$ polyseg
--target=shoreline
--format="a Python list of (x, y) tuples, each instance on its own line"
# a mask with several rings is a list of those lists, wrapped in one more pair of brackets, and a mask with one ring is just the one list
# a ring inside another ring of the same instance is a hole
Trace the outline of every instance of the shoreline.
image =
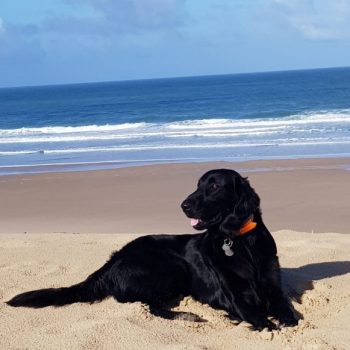
[(286, 229), (307, 232), (327, 232), (350, 233), (350, 220), (347, 209), (350, 196), (349, 178), (350, 158), (313, 158), (315, 159), (270, 160), (235, 162), (179, 163), (78, 172), (9, 175), (0, 177), (0, 189), (2, 194), (0, 200), (0, 233), (130, 233), (141, 234), (164, 233), (189, 233), (194, 232), (179, 205), (185, 197), (194, 190), (198, 179), (204, 172), (213, 168), (226, 167), (234, 169), (247, 176), (261, 198), (264, 222), (271, 231)]
[[(30, 174), (63, 173), (97, 171), (137, 167), (162, 165), (179, 164), (188, 164), (215, 163), (219, 162), (226, 163), (244, 163), (264, 161), (267, 162), (309, 160), (317, 159), (321, 160), (332, 159), (350, 159), (350, 153), (342, 153), (340, 154), (310, 155), (299, 156), (301, 155), (293, 155), (288, 157), (282, 156), (268, 156), (257, 158), (255, 157), (229, 158), (222, 160), (198, 158), (170, 159), (136, 160), (131, 160), (119, 161), (115, 160), (95, 162), (93, 161), (89, 162), (61, 163), (26, 164), (20, 165), (6, 165), (0, 166), (0, 176), (6, 176)], [(350, 170), (350, 164), (349, 166), (347, 170)]]

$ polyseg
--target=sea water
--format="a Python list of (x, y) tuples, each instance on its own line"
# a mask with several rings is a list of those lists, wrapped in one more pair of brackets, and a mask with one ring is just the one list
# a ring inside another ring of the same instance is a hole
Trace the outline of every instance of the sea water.
[(341, 157), (350, 155), (350, 68), (325, 69), (193, 77), (31, 87), (0, 88), (0, 174), (30, 172), (96, 169), (143, 164), (219, 160), (229, 161), (236, 160), (319, 157)]

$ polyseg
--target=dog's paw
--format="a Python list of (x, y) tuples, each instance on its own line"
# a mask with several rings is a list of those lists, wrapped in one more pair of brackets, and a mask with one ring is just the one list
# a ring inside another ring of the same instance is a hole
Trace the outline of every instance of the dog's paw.
[(252, 329), (259, 332), (265, 330), (263, 329), (268, 329), (266, 330), (271, 331), (279, 329), (279, 327), (274, 323), (267, 319), (263, 321), (262, 322), (256, 323), (252, 325)]
[(280, 328), (287, 327), (293, 327), (298, 325), (299, 319), (292, 314), (291, 315), (287, 315), (279, 317), (279, 326)]

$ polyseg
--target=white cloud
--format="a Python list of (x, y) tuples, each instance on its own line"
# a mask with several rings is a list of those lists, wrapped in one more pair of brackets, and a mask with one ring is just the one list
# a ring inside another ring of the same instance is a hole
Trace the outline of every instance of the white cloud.
[(100, 15), (100, 19), (102, 18), (111, 24), (113, 24), (114, 30), (124, 32), (134, 32), (139, 29), (146, 30), (158, 30), (177, 27), (182, 25), (186, 13), (185, 8), (186, 0), (63, 0), (69, 4), (78, 4), (86, 6), (88, 4)]
[(181, 30), (185, 25), (188, 19), (186, 5), (187, 0), (60, 0), (71, 6), (75, 15), (69, 14), (63, 16), (52, 12), (38, 25), (40, 32), (38, 36), (42, 45), (48, 53), (57, 51), (60, 47), (65, 46), (63, 52), (72, 54), (86, 50), (91, 50), (97, 53), (114, 51), (118, 50), (122, 51), (135, 48), (146, 48), (150, 49), (168, 42), (169, 37), (176, 40), (181, 34)]
[(283, 20), (306, 38), (313, 40), (326, 40), (345, 39), (350, 38), (350, 0), (335, 0), (337, 1), (324, 0), (272, 0), (271, 7)]
[(5, 31), (4, 23), (1, 17), (0, 18), (0, 36), (4, 35)]
[(0, 17), (0, 64), (7, 64), (9, 63), (14, 65), (19, 64), (26, 64), (30, 62), (36, 63), (42, 61), (45, 56), (45, 52), (36, 36), (38, 30), (36, 26), (32, 25), (14, 25), (7, 22), (5, 23)]

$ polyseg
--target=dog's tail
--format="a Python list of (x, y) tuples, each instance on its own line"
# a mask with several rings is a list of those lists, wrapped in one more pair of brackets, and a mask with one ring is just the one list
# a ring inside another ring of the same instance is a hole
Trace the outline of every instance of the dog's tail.
[(6, 302), (9, 305), (15, 307), (25, 307), (40, 308), (50, 306), (61, 306), (78, 302), (88, 302), (92, 303), (103, 299), (111, 295), (108, 280), (108, 263), (95, 272), (82, 282), (69, 287), (55, 288), (43, 289), (26, 292), (18, 295)]

